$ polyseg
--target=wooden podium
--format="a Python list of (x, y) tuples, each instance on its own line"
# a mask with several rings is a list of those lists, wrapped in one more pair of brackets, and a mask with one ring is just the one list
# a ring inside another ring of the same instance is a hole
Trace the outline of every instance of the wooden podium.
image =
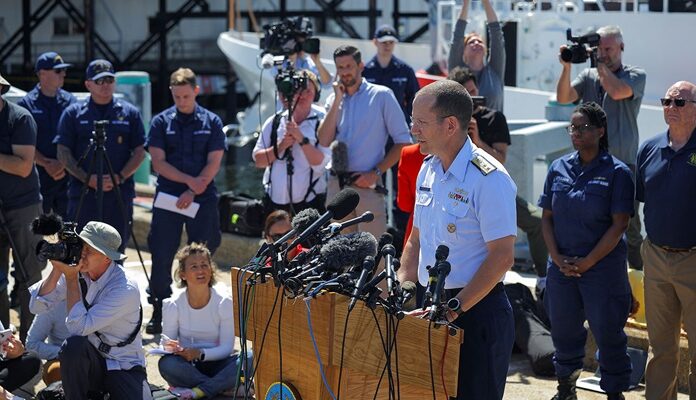
[[(270, 384), (279, 381), (278, 318), (282, 306), (281, 338), (282, 356), (282, 381), (295, 387), (303, 400), (326, 400), (331, 398), (323, 383), (318, 363), (312, 343), (308, 324), (306, 303), (301, 298), (285, 299), (280, 295), (261, 351), (261, 342), (278, 290), (270, 279), (266, 284), (256, 284), (247, 324), (247, 340), (252, 342), (255, 363), (260, 352), (262, 352), (255, 377), (256, 399), (264, 399)], [(363, 302), (359, 302), (349, 316), (343, 355), (343, 370), (341, 382), (341, 398), (350, 400), (373, 399), (379, 378), (385, 365), (385, 355), (375, 319)], [(401, 399), (432, 399), (432, 390), (428, 349), (428, 320), (407, 316), (400, 321), (397, 334), (398, 365)], [(337, 395), (342, 344), (349, 297), (332, 293), (322, 295), (310, 301), (312, 327), (327, 381), (333, 392)], [(436, 398), (446, 400), (443, 380), (448, 396), (456, 396), (459, 350), (464, 335), (459, 330), (455, 336), (450, 336), (447, 329), (430, 329)], [(241, 270), (234, 268), (231, 275), (235, 313), (235, 333), (239, 336), (238, 286)], [(388, 399), (388, 380), (386, 372), (381, 382), (377, 399)], [(375, 311), (382, 333), (386, 336), (386, 318), (383, 310), (378, 307)], [(396, 357), (392, 353), (392, 370), (396, 386)], [(246, 274), (241, 283), (246, 283)]]

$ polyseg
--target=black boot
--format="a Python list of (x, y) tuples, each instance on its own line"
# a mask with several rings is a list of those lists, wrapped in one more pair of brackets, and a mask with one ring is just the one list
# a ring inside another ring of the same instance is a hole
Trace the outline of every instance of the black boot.
[(162, 331), (162, 300), (152, 300), (153, 309), (153, 313), (151, 319), (146, 326), (146, 333), (151, 334), (160, 334)]
[(569, 376), (565, 378), (558, 378), (557, 392), (551, 400), (577, 400), (576, 389), (576, 382), (580, 375), (581, 370), (576, 370)]
[(625, 399), (624, 395), (620, 392), (615, 392), (617, 393), (607, 393), (607, 399), (610, 400), (625, 400)]

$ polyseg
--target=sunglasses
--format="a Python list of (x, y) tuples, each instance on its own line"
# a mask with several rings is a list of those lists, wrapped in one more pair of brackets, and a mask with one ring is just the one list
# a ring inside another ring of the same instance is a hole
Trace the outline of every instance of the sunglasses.
[(569, 135), (571, 135), (575, 133), (580, 134), (582, 134), (591, 129), (595, 127), (594, 126), (590, 124), (585, 124), (580, 126), (576, 126), (571, 124), (566, 129)]
[(100, 86), (106, 84), (112, 84), (115, 82), (115, 78), (110, 76), (105, 77), (94, 80), (94, 82), (95, 84)]
[(661, 98), (660, 101), (662, 106), (665, 107), (669, 107), (673, 102), (676, 107), (684, 107), (686, 104), (686, 102), (696, 103), (696, 101), (692, 100), (682, 99)]
[(269, 235), (274, 242), (277, 241), (290, 232), (291, 231), (288, 231), (286, 232), (274, 234)]

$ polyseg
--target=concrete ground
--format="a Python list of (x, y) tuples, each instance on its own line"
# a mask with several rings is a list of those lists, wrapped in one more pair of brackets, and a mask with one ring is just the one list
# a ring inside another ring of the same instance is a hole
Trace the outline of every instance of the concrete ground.
[[(525, 399), (534, 400), (549, 399), (554, 395), (556, 384), (555, 379), (547, 378), (539, 378), (533, 375), (529, 362), (523, 354), (513, 354), (508, 373), (505, 398), (511, 400)], [(136, 251), (129, 248), (127, 252), (128, 258), (125, 264), (128, 273), (136, 279), (140, 286), (142, 303), (144, 307), (144, 325), (148, 322), (153, 309), (147, 302), (147, 296), (145, 292), (147, 285), (147, 280), (140, 264)], [(157, 356), (147, 356), (147, 366), (148, 378), (151, 383), (162, 386), (168, 386), (157, 370)], [(534, 277), (522, 275), (512, 272), (506, 277), (506, 281), (517, 281), (533, 285)], [(150, 335), (143, 332), (143, 343), (146, 350), (157, 346), (159, 342), (159, 335)], [(583, 390), (579, 390), (578, 398), (585, 400), (604, 399), (604, 395)], [(645, 399), (644, 389), (640, 388), (626, 394), (626, 400)], [(230, 271), (220, 271), (219, 282), (230, 284)], [(146, 270), (150, 273), (150, 253), (142, 252)], [(18, 324), (18, 318), (14, 309), (10, 314), (14, 325)], [(38, 391), (45, 386), (40, 380), (33, 388)], [(689, 397), (685, 394), (679, 394), (678, 399), (683, 400)], [(592, 376), (591, 372), (585, 371), (582, 376)], [(44, 275), (48, 273), (50, 266), (44, 271)], [(227, 399), (222, 396), (216, 399)]]

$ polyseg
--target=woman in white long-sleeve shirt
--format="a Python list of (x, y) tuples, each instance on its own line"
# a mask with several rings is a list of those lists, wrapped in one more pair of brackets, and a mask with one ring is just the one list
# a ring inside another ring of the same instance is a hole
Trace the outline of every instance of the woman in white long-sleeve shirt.
[[(234, 314), (231, 296), (222, 288), (215, 286), (215, 268), (209, 251), (203, 244), (193, 243), (179, 250), (176, 257), (177, 263), (175, 278), (185, 290), (166, 300), (163, 306), (163, 347), (173, 353), (160, 358), (159, 369), (162, 376), (183, 399), (212, 398), (217, 394), (234, 388), (239, 379), (240, 355), (234, 351)], [(247, 358), (244, 370), (251, 370), (251, 353)]]

